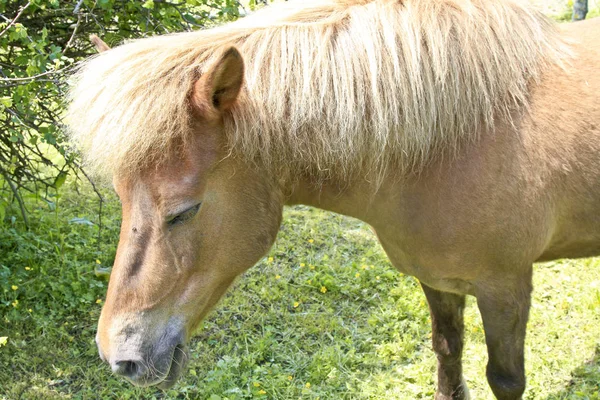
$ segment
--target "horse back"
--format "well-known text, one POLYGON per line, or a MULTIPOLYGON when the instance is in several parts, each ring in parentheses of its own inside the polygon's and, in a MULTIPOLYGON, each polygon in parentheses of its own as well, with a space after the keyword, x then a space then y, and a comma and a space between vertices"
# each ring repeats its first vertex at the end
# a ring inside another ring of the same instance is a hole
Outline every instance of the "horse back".
POLYGON ((531 113, 523 132, 535 141, 532 152, 537 148, 540 153, 534 157, 540 160, 540 166, 546 169, 550 177, 547 188, 552 194, 552 234, 540 260, 594 256, 600 254, 600 39, 600 18, 561 26, 565 35, 572 43, 574 56, 570 64, 564 69, 557 68, 549 71, 538 86, 532 91, 531 113))
POLYGON ((565 35, 572 39, 574 56, 567 65, 549 67, 537 82, 532 83, 528 106, 515 114, 512 122, 499 120, 494 132, 483 133, 478 141, 465 146, 456 158, 447 157, 434 164, 414 181, 395 186, 397 193, 381 205, 383 217, 369 222, 374 226, 382 244, 394 264, 404 272, 416 276, 424 283, 439 290, 470 294, 470 282, 484 281, 491 276, 529 267, 536 261, 594 256, 600 254, 600 48, 597 40, 600 36, 600 19, 562 28, 565 35))

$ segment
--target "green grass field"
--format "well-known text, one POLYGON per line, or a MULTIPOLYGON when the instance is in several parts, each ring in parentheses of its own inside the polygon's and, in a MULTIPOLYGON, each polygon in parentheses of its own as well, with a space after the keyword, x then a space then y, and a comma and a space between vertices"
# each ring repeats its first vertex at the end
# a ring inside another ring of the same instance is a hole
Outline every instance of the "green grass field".
MULTIPOLYGON (((92 192, 67 184, 54 204, 35 203, 32 220, 40 221, 28 232, 7 221, 0 231, 0 337, 0 390, 1 399, 94 399, 98 398, 261 399, 409 399, 432 398, 435 385, 435 356, 431 350, 429 318, 425 300, 416 281, 393 270, 369 228, 359 221, 305 207, 287 208, 278 241, 268 257, 241 277, 199 330, 191 345, 191 365, 180 383, 171 390, 137 389, 111 375, 109 368, 98 359, 94 342, 95 328, 107 282, 94 272, 111 265, 118 236, 119 203, 107 192, 102 237, 98 243, 97 223, 97 204, 92 192)), ((535 292, 527 342, 528 399, 600 399, 600 259, 550 262, 536 267, 535 292)), ((470 300, 466 315, 465 373, 474 399, 492 399, 484 374, 486 355, 483 333, 476 305, 470 300)))

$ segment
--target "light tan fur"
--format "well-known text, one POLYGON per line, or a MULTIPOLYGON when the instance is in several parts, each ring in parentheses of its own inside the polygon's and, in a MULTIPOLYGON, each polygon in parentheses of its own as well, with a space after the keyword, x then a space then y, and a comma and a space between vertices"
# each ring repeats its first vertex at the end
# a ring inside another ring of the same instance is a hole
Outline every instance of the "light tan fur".
POLYGON ((136 173, 145 165, 160 162, 174 138, 188 139, 190 128, 189 96, 193 83, 215 59, 215 53, 228 46, 236 45, 246 62, 245 84, 237 105, 225 117, 225 127, 232 152, 288 175, 304 171, 328 177, 347 178, 360 171, 378 177, 390 168, 401 173, 420 169, 443 152, 454 153, 462 144, 476 139, 482 127, 493 128, 495 119, 527 103, 528 87, 548 66, 562 63, 567 51, 554 26, 542 15, 513 1, 465 0, 389 0, 355 1, 326 0, 313 2, 298 1, 269 7, 226 27, 134 41, 88 61, 75 78, 68 118, 73 141, 84 154, 88 168, 99 175, 136 173))

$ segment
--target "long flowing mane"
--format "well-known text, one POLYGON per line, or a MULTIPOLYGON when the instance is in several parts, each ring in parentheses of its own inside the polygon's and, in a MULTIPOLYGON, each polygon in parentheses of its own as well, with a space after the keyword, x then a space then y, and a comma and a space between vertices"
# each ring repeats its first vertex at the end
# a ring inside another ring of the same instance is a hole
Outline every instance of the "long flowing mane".
POLYGON ((392 167, 401 173, 418 170, 442 151, 459 148, 462 142, 476 140, 482 131, 493 129, 494 121, 527 104, 530 87, 547 67, 562 63, 568 51, 553 24, 540 14, 512 0, 325 0, 299 1, 270 6, 236 22, 215 29, 136 40, 88 60, 74 78, 68 118, 73 142, 79 147, 90 170, 101 175, 132 173, 145 164, 159 161, 168 146, 189 136, 192 118, 188 102, 193 84, 224 46, 237 46, 246 63, 245 82, 239 101, 223 120, 232 153, 285 173, 314 173, 345 178, 360 170, 380 174, 392 167))

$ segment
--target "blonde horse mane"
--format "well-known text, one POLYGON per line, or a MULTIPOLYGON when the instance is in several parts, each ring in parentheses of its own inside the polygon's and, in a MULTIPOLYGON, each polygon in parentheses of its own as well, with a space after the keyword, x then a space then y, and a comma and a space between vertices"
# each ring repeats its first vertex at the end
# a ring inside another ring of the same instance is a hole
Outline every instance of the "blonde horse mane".
POLYGON ((510 112, 527 105, 528 91, 547 66, 561 65, 569 52, 554 25, 539 13, 510 0, 323 0, 292 2, 270 6, 236 22, 215 29, 136 40, 106 52, 87 61, 73 79, 68 116, 71 140, 79 148, 89 169, 97 175, 132 174, 147 164, 159 162, 173 143, 185 143, 191 132, 190 91, 194 83, 225 46, 236 46, 244 57, 246 67, 244 88, 236 104, 224 118, 225 130, 232 153, 285 174, 315 174, 348 178, 359 171, 381 175, 392 167, 399 173, 418 170, 446 150, 455 151, 461 143, 476 140, 482 131, 492 129, 497 118, 510 118, 510 112))

